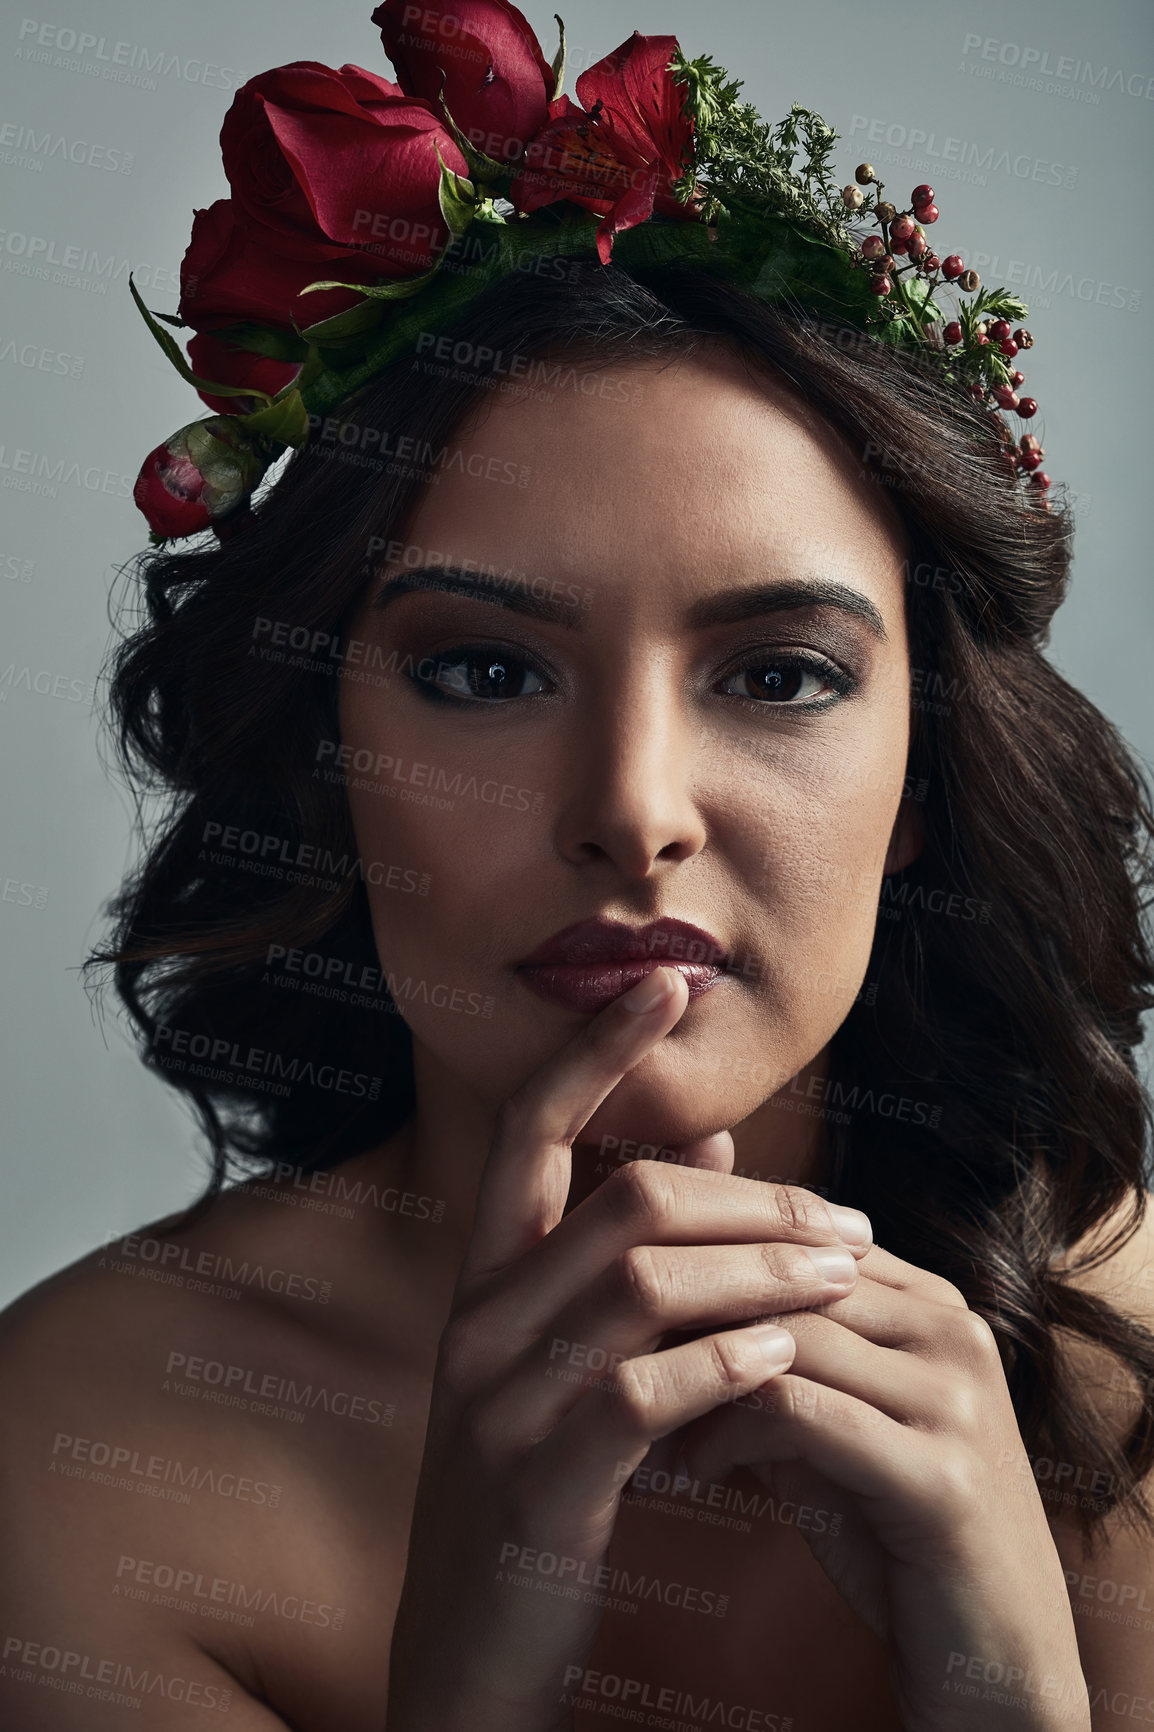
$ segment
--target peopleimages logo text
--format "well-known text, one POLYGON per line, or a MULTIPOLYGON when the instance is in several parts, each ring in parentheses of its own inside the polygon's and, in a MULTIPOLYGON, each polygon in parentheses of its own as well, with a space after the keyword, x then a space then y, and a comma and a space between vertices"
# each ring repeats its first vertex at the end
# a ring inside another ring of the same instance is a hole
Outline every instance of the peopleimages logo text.
POLYGON ((1121 68, 1111 68, 1106 61, 1096 68, 1092 62, 1067 56, 1052 58, 1049 49, 968 33, 963 40, 963 56, 1015 69, 1023 73, 1052 78, 1057 82, 1088 86, 1097 90, 1110 90, 1148 100, 1154 97, 1154 72, 1123 72, 1121 68))
POLYGON ((287 1082, 300 1083, 374 1100, 378 1098, 383 1079, 324 1063, 317 1065, 311 1060, 256 1047, 244 1050, 239 1042, 160 1024, 155 1030, 154 1043, 159 1062, 165 1063, 168 1054, 185 1054, 194 1059, 204 1059, 216 1067, 226 1063, 232 1072, 249 1072, 287 1082))
POLYGON ((202 84, 210 88, 228 91, 237 87, 243 80, 237 69, 192 57, 183 58, 178 54, 121 40, 110 43, 107 37, 77 30, 72 26, 24 18, 19 25, 17 56, 26 61, 52 63, 50 55, 72 56, 75 67, 90 63, 105 78, 130 73, 143 74, 146 78, 175 76, 185 82, 202 84))

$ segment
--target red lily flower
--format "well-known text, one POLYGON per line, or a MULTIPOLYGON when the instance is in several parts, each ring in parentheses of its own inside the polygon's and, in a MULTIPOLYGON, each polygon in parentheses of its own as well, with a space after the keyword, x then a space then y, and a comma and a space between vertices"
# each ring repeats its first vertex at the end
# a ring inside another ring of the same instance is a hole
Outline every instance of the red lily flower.
POLYGON ((550 119, 526 150, 526 168, 514 180, 510 195, 515 207, 526 213, 564 198, 604 215, 597 232, 597 251, 602 264, 610 263, 613 235, 647 220, 653 213, 697 221, 698 206, 673 196, 672 186, 692 164, 693 123, 682 111, 683 92, 667 68, 678 41, 674 36, 643 36, 635 30, 627 41, 578 77, 575 89, 582 108, 563 95, 549 104, 550 119))

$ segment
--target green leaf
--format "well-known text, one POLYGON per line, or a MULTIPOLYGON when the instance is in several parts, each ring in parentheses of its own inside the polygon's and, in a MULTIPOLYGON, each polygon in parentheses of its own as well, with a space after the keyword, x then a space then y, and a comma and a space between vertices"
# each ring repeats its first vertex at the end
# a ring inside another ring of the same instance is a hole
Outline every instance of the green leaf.
POLYGON ((715 243, 710 242, 706 225, 687 218, 683 223, 650 221, 619 232, 613 236, 612 264, 629 269, 643 269, 663 266, 680 257, 699 259, 707 263, 715 258, 718 250, 715 243))
POLYGON ((293 382, 280 393, 275 401, 288 394, 290 388, 302 393, 324 374, 330 364, 331 351, 327 354, 317 347, 309 347, 306 358, 293 382))
POLYGON ((268 405, 273 401, 268 393, 249 386, 242 387, 219 384, 205 379, 194 373, 176 342, 153 319, 136 289, 130 272, 129 277, 129 287, 135 302, 149 328, 171 362, 184 379, 198 390, 217 396, 233 397, 244 396, 260 399, 268 405))
POLYGON ((266 408, 236 418, 249 433, 265 438, 278 440, 285 445, 299 447, 307 440, 309 429, 308 415, 299 389, 293 388, 266 408))
POLYGON ((521 261, 560 255, 596 255, 597 216, 575 206, 568 206, 563 219, 548 227, 526 221, 472 223, 465 235, 453 239, 439 257, 438 265, 416 305, 395 308, 390 318, 365 343, 362 356, 346 368, 331 367, 301 393, 307 409, 314 413, 325 413, 374 378, 390 361, 413 351, 421 332, 444 329, 480 291, 523 267, 521 261))
MULTIPOLYGON (((439 105, 448 130, 465 159, 473 179, 478 183, 498 185, 500 190, 507 190, 511 186, 513 174, 507 165, 490 157, 471 142, 461 130, 453 118, 444 96, 445 78, 443 74, 438 96, 439 105)), ((434 139, 434 147, 441 162, 439 151, 434 139)))
POLYGON ((478 200, 476 187, 469 179, 456 173, 445 164, 441 156, 438 142, 434 138, 434 148, 441 170, 438 192, 440 208, 451 233, 455 235, 463 234, 472 220, 478 200))
MULTIPOLYGON (((299 293, 308 293, 322 290, 345 289, 352 290, 367 298, 387 300, 406 299, 415 294, 433 279, 439 267, 435 266, 429 271, 415 276, 388 280, 371 285, 331 280, 317 281, 305 286, 299 293)), ((315 327, 304 327, 302 331, 311 331, 315 327)))
POLYGON ((1010 364, 1005 357, 995 350, 992 344, 984 347, 981 352, 981 358, 986 368, 991 383, 1002 384, 1009 384, 1011 368, 1010 364))
POLYGON ((900 297, 895 303, 909 312, 914 328, 913 339, 918 342, 923 341, 922 330, 927 323, 942 321, 943 314, 931 297, 930 285, 927 278, 911 271, 896 276, 897 292, 900 297))
POLYGON ((758 274, 749 287, 765 299, 791 298, 804 306, 844 319, 857 326, 869 323, 876 313, 876 302, 869 289, 867 272, 855 269, 843 251, 794 227, 786 218, 769 216, 761 224, 761 256, 758 274))
POLYGON ((373 328, 386 314, 387 308, 380 299, 366 299, 346 311, 319 322, 301 328, 301 336, 311 345, 324 346, 346 342, 373 328))
POLYGON ((215 329, 209 334, 215 339, 247 352, 286 362, 303 360, 309 345, 297 334, 249 323, 239 323, 215 329))
POLYGON ((564 75, 566 52, 565 32, 563 22, 559 15, 555 13, 554 17, 559 27, 559 46, 551 63, 551 67, 554 77, 554 86, 551 95, 551 99, 555 99, 560 94, 564 75))
POLYGON ((486 197, 479 201, 473 216, 473 223, 486 222, 502 224, 506 224, 506 217, 497 209, 493 199, 486 197))
POLYGON ((1008 291, 999 289, 992 292, 986 303, 987 310, 1008 319, 1022 319, 1028 317, 1029 309, 1025 302, 1018 296, 1008 291))

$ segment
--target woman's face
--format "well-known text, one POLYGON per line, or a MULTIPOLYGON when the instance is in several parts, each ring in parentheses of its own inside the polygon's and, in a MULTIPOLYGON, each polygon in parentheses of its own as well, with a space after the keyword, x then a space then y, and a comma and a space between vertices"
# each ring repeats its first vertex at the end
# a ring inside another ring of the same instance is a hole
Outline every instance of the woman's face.
POLYGON ((601 376, 576 366, 583 388, 557 391, 551 402, 490 398, 449 443, 462 454, 425 491, 402 546, 394 544, 354 623, 340 709, 342 757, 381 965, 413 1036, 418 1089, 447 1089, 494 1108, 593 1013, 535 991, 519 965, 555 933, 594 916, 637 929, 661 917, 702 927, 726 953, 714 982, 596 1111, 581 1140, 613 1136, 670 1147, 742 1121, 823 1051, 863 985, 883 871, 903 866, 919 847, 913 824, 898 820, 908 744, 909 676, 904 609, 905 542, 896 514, 834 435, 776 387, 755 384, 726 350, 661 366, 651 360, 601 376), (429 874, 427 895, 390 887, 417 881, 407 874, 429 874), (374 605, 399 572, 409 584, 374 605))

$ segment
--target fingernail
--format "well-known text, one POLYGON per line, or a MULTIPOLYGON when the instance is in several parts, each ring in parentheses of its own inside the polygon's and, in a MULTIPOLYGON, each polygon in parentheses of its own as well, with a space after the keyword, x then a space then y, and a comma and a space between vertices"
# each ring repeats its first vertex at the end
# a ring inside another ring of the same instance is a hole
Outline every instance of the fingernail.
POLYGON ((779 1370, 791 1362, 795 1351, 795 1341, 788 1331, 772 1325, 756 1325, 746 1331, 750 1337, 761 1349, 768 1367, 773 1370, 779 1370))
POLYGON ((851 1285, 856 1278, 857 1265, 851 1251, 842 1247, 807 1248, 807 1255, 824 1281, 840 1285, 851 1285))
POLYGON ((642 1013, 654 1009, 672 994, 673 986, 672 971, 664 967, 658 967, 649 972, 619 1000, 633 1013, 642 1013))
POLYGON ((872 1245, 873 1240, 872 1227, 868 1217, 861 1211, 841 1205, 829 1205, 833 1226, 838 1234, 846 1243, 858 1246, 872 1245))

